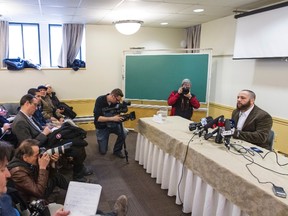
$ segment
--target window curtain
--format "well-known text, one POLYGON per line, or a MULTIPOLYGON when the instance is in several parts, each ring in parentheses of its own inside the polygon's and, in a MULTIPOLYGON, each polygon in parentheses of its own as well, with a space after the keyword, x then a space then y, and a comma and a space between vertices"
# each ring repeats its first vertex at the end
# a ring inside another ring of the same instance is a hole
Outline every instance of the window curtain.
POLYGON ((76 57, 80 49, 80 48, 82 41, 84 26, 84 24, 63 24, 63 40, 59 59, 58 64, 61 67, 67 67, 68 64, 72 64, 76 57))
POLYGON ((0 21, 0 62, 0 68, 7 66, 3 63, 3 59, 8 58, 9 38, 9 22, 7 21, 0 21))
MULTIPOLYGON (((200 48, 200 44, 201 28, 201 24, 200 24, 198 25, 197 25, 187 28, 187 49, 196 49, 200 48)), ((192 52, 199 52, 194 50, 195 51, 189 51, 192 52)))

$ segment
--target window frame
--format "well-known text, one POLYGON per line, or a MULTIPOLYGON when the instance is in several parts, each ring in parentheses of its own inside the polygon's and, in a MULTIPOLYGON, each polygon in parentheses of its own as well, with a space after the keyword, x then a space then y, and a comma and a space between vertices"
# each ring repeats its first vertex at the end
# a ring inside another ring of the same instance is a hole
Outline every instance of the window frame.
POLYGON ((23 27, 26 26, 37 26, 37 30, 38 44, 38 50, 39 62, 40 66, 42 61, 41 56, 41 42, 40 31, 40 27, 39 23, 27 23, 13 22, 9 22, 9 28, 11 24, 12 25, 16 25, 20 26, 21 31, 22 47, 22 51, 23 59, 25 59, 25 47, 24 40, 23 27))

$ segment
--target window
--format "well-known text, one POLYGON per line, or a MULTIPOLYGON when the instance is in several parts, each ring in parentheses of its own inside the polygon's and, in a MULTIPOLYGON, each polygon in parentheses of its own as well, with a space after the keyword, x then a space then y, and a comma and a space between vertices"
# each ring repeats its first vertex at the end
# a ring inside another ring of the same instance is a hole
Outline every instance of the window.
MULTIPOLYGON (((61 49, 62 41, 62 25, 53 24, 49 24, 49 40, 50 48, 49 46, 50 52, 50 66, 53 67, 57 67, 58 65, 58 61, 61 49)), ((85 31, 84 29, 82 42, 79 53, 77 54, 76 59, 79 59, 85 61, 86 58, 85 53, 85 31)))
MULTIPOLYGON (((58 67, 58 59, 60 54, 62 42, 62 24, 47 24, 43 23, 39 24, 25 23, 14 23, 10 22, 9 25, 9 58, 18 58, 27 59, 31 60, 34 64, 41 64, 42 68, 49 67, 58 67)), ((85 33, 85 29, 84 29, 82 42, 80 50, 76 58, 84 61, 86 60, 85 33)))
POLYGON ((58 65, 58 59, 60 54, 62 42, 62 25, 49 24, 49 31, 50 57, 50 66, 53 67, 57 67, 58 65))
POLYGON ((23 59, 27 59, 32 60, 33 63, 37 64, 41 64, 40 51, 40 49, 39 24, 13 23, 9 23, 9 58, 17 58, 19 57, 23 59))

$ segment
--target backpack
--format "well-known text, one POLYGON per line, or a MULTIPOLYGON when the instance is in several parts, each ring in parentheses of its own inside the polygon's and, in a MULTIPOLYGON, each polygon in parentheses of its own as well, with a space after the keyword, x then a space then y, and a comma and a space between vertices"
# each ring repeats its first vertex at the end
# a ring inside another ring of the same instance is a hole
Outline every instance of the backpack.
POLYGON ((45 147, 47 148, 51 148, 55 147, 60 146, 69 142, 72 142, 72 146, 87 146, 88 144, 86 140, 83 140, 86 138, 87 132, 81 128, 76 126, 72 126, 70 123, 66 122, 58 129, 53 131, 52 133, 48 135, 48 139, 47 144, 45 147))
POLYGON ((66 103, 62 102, 60 102, 58 106, 59 109, 64 109, 64 112, 62 114, 67 117, 71 119, 73 119, 78 115, 73 111, 73 107, 68 106, 66 103))

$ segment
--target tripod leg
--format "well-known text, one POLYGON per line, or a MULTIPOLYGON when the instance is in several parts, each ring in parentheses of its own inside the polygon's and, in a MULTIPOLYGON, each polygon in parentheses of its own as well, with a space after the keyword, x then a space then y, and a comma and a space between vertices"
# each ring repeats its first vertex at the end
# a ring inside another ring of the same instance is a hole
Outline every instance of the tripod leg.
POLYGON ((121 132, 123 137, 125 137, 123 144, 124 148, 125 158, 126 158, 126 162, 129 163, 128 160, 128 152, 126 148, 126 139, 124 130, 123 123, 120 123, 121 132))

